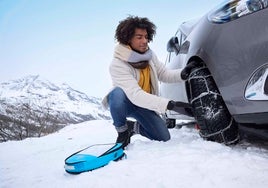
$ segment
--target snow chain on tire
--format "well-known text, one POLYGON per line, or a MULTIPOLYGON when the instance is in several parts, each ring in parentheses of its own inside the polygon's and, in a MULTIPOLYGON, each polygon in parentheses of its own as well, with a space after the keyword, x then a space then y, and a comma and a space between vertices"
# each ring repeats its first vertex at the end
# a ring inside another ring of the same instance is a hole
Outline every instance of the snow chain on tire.
POLYGON ((239 138, 238 129, 238 125, 233 119, 229 112, 217 87, 214 80, 209 71, 206 67, 201 67, 193 70, 190 75, 188 82, 188 90, 190 103, 192 104, 193 109, 193 113, 200 127, 200 131, 199 133, 201 137, 207 140, 223 143, 227 145, 233 144, 238 142, 239 138))

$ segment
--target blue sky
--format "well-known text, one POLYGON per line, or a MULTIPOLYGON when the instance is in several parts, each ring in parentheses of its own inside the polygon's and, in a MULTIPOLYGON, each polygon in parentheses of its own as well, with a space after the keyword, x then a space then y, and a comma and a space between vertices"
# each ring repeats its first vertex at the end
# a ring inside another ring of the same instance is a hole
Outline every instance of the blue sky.
POLYGON ((175 32, 178 26, 181 22, 199 17, 223 1, 213 0, 128 0, 0 0, 0 63, 1 67, 0 78, 0 83, 10 80, 21 78, 28 75, 38 75, 55 83, 61 83, 65 82, 75 89, 84 92, 90 96, 102 97, 111 88, 111 83, 108 68, 112 58, 114 45, 115 46, 114 33, 118 23, 129 15, 148 17, 157 27, 157 33, 153 41, 150 46, 156 53, 161 61, 164 62, 166 55, 166 44, 168 40, 175 32))

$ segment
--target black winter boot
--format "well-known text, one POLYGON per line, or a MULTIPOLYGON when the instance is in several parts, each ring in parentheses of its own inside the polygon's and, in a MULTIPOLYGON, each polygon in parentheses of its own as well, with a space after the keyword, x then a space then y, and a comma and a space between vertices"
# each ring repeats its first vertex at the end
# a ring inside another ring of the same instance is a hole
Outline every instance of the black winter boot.
POLYGON ((128 127, 126 131, 122 132, 118 132, 118 136, 116 142, 117 143, 122 143, 122 147, 125 149, 126 146, 130 143, 130 139, 133 134, 135 134, 134 130, 134 126, 135 122, 127 120, 126 124, 127 124, 128 127))
POLYGON ((116 143, 121 143, 124 150, 125 148, 130 142, 130 136, 128 130, 126 130, 126 131, 118 133, 118 137, 117 138, 116 143))

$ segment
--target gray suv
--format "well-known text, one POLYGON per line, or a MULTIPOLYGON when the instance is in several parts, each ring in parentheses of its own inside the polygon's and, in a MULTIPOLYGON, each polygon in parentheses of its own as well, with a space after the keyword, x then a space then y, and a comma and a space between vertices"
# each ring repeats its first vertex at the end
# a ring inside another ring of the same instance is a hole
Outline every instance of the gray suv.
POLYGON ((267 130, 261 129, 263 133, 268 130, 268 0, 230 0, 224 2, 198 20, 189 21, 181 24, 178 30, 173 37, 169 40, 167 45, 168 55, 166 66, 171 69, 182 68, 191 62, 198 62, 199 66, 192 69, 189 79, 184 83, 169 84, 161 83, 161 95, 165 97, 180 101, 189 102, 192 104, 192 111, 180 112, 169 111, 165 115, 168 123, 174 124, 176 119, 192 121, 196 121, 200 128, 200 136, 208 140, 229 144, 237 143, 239 139, 239 133, 242 126, 244 130, 255 130, 261 128, 266 128, 267 130))

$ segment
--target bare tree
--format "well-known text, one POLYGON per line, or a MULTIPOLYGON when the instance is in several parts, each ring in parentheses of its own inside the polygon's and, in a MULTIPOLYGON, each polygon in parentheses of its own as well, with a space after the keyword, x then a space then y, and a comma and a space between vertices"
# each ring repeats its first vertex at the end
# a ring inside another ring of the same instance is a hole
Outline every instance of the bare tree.
POLYGON ((13 105, 6 105, 5 107, 6 115, 0 115, 0 140, 1 142, 9 140, 20 140, 29 137, 38 137, 49 134, 58 130, 65 126, 68 123, 62 114, 61 118, 61 113, 53 111, 53 114, 51 108, 47 105, 43 107, 35 107, 28 103, 24 103, 15 106, 13 105))

